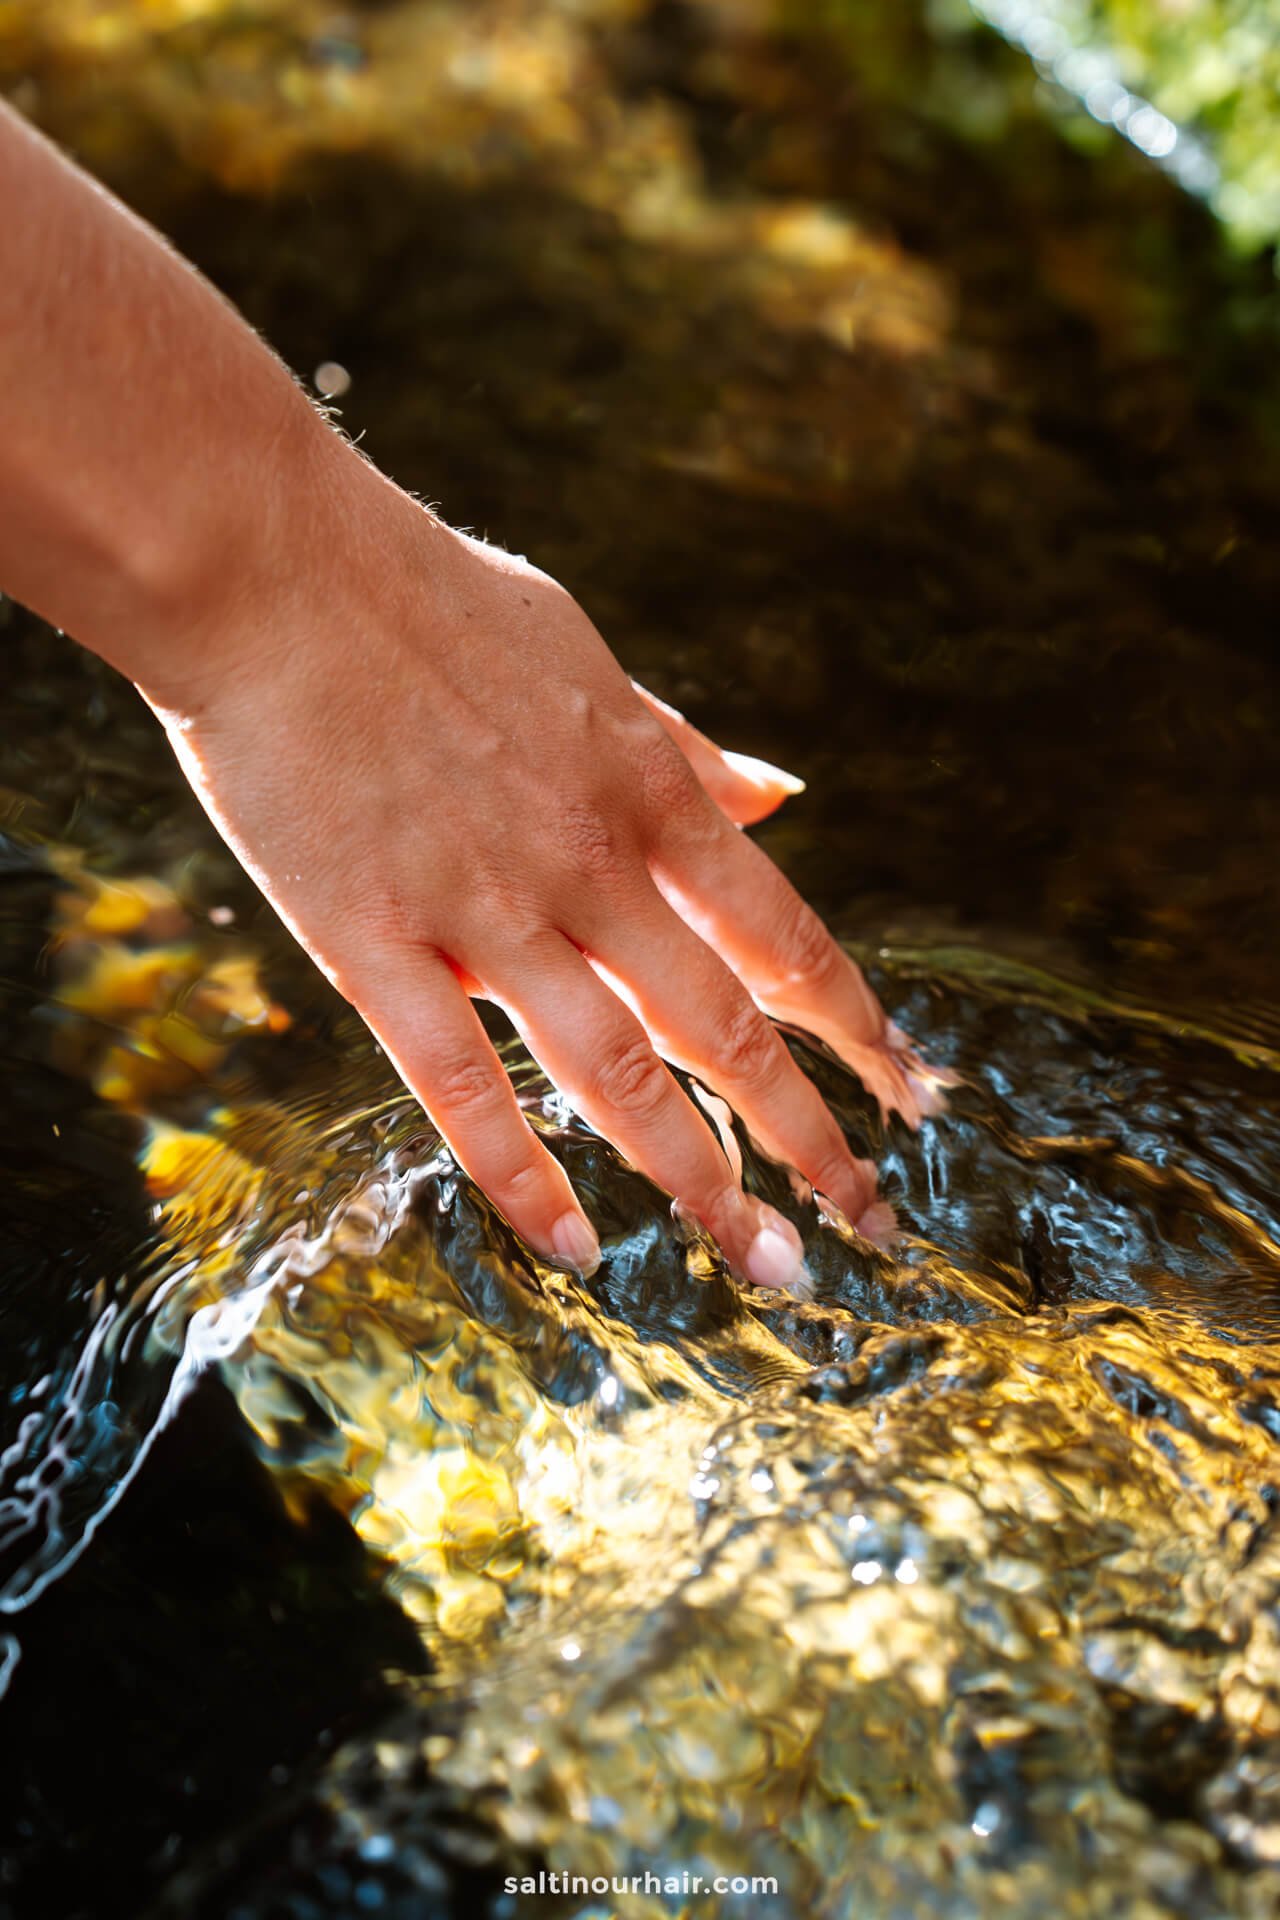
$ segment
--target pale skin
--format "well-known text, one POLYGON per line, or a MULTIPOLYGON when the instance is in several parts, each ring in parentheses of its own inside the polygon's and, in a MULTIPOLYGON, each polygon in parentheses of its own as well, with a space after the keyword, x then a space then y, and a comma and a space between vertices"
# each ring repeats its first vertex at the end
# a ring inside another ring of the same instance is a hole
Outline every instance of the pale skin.
POLYGON ((590 1273, 600 1258, 596 1233, 561 1167, 528 1125, 471 1000, 496 1001, 573 1107, 714 1236, 736 1273, 760 1285, 793 1285, 803 1272, 800 1239, 788 1221, 741 1189, 716 1133, 665 1064, 683 1066, 731 1105, 766 1152, 794 1168, 867 1233, 887 1229, 871 1164, 854 1158, 836 1121, 766 1016, 789 1020, 826 1040, 888 1109, 914 1124, 936 1104, 936 1086, 840 946, 742 827, 769 814, 799 783, 766 764, 723 752, 632 682, 572 596, 532 565, 453 529, 382 475, 319 414, 286 369, 221 296, 146 226, 0 104, 0 585, 131 678, 160 721, 210 818, 303 947, 361 1015, 466 1170, 534 1250, 590 1273))

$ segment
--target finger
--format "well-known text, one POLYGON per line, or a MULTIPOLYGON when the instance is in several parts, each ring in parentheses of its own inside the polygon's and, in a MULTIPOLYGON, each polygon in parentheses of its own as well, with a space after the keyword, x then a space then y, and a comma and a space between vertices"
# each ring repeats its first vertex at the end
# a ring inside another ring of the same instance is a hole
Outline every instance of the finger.
POLYGON ((654 891, 648 908, 595 928, 581 942, 587 957, 635 1010, 660 1053, 713 1087, 742 1118, 751 1134, 772 1158, 796 1167, 818 1191, 832 1199, 852 1222, 857 1223, 876 1200, 876 1172, 870 1162, 855 1159, 839 1126, 812 1082, 797 1066, 780 1035, 729 968, 654 891))
POLYGON ((761 1285, 798 1285, 804 1280, 803 1251, 797 1231, 770 1207, 744 1194, 709 1126, 660 1060, 640 1022, 562 934, 549 934, 538 952, 524 947, 518 973, 509 978, 486 977, 486 993, 505 1008, 535 1058, 576 1109, 638 1169, 682 1204, 713 1235, 736 1270, 761 1285))
POLYGON ((896 1111, 912 1126, 945 1106, 942 1090, 950 1076, 933 1071, 915 1054, 905 1035, 890 1022, 858 967, 763 851, 744 835, 706 821, 685 823, 686 831, 673 830, 651 858, 655 881, 679 914, 733 968, 759 1006, 778 1019, 794 1023, 824 1040, 857 1074, 885 1112, 896 1111))
POLYGON ((765 761, 719 748, 678 712, 633 680, 635 691, 681 749, 708 795, 729 819, 740 825, 752 824, 775 812, 785 799, 804 791, 805 782, 765 761))
POLYGON ((411 960, 382 968, 375 980, 361 980, 341 989, 352 999, 415 1097, 420 1101, 459 1163, 530 1245, 545 1255, 571 1262, 586 1275, 600 1263, 599 1243, 565 1173, 530 1128, 518 1104, 514 1088, 456 974, 441 954, 414 955, 411 960))

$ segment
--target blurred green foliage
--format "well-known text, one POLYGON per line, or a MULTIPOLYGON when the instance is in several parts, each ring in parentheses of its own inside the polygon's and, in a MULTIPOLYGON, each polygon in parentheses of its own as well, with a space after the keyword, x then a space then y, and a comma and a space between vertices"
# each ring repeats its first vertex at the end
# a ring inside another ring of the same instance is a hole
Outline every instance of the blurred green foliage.
POLYGON ((1052 11, 1076 38, 1109 46, 1124 81, 1147 97, 1176 124, 1195 128, 1207 137, 1222 173, 1212 201, 1232 235, 1247 245, 1272 244, 1280 235, 1280 7, 1275 0, 1056 0, 1052 11))
MULTIPOLYGON (((976 15, 985 18, 1033 52, 1051 49, 1052 57, 1040 61, 1045 73, 1069 65, 1063 56, 1095 54, 1133 94, 1151 103, 1183 132, 1202 139, 1216 166, 1217 180, 1207 186, 1208 197, 1235 245, 1251 251, 1280 241, 1280 0, 971 0, 929 0, 923 11, 933 36, 949 42, 954 52, 957 43, 980 31, 976 15)), ((917 10, 870 0, 800 0, 797 9, 855 35, 862 62, 882 48, 889 64, 897 65, 906 38, 920 31, 917 10)), ((982 134, 985 121, 1000 122, 996 89, 980 86, 974 94, 921 101, 950 121, 958 133, 982 134)), ((1077 107, 1078 132, 1088 140, 1101 133, 1077 107)))
POLYGON ((1119 82, 1147 100, 1179 127, 1203 138, 1216 163, 1218 175, 1207 194, 1233 240, 1247 250, 1274 244, 1280 236, 1280 3, 1276 0, 1037 0, 1025 6, 1004 0, 990 11, 1020 39, 1048 31, 1074 51, 1095 51, 1111 59, 1119 82))

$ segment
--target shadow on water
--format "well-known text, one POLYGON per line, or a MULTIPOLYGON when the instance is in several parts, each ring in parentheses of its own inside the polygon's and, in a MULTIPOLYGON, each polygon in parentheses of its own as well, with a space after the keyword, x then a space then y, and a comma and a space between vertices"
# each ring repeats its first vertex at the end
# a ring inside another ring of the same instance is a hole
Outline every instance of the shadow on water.
MULTIPOLYGON (((1266 1913, 1277 1859, 1280 1277, 1274 609, 1277 602, 1274 293, 1267 264, 1228 261, 1206 216, 1138 159, 1047 121, 1009 50, 906 9, 793 11, 599 3, 578 8, 369 7, 327 26, 305 5, 144 31, 127 8, 94 68, 23 8, 7 58, 41 117, 153 212, 301 371, 335 358, 354 376, 344 419, 395 477, 545 565, 577 591, 630 669, 730 743, 797 767, 810 788, 761 838, 867 962, 891 1010, 961 1082, 946 1121, 889 1137, 843 1068, 791 1035, 859 1151, 876 1155, 905 1232, 892 1258, 852 1238, 743 1141, 749 1180, 802 1226, 815 1286, 803 1301, 744 1291, 504 1041, 530 1116, 565 1160, 602 1231, 607 1259, 587 1287, 532 1259, 453 1167, 354 1019, 303 962, 217 844, 131 691, 14 609, 6 609, 2 1031, 8 1268, 0 1310, 0 1585, 7 1674, 0 1913, 509 1913, 508 1874, 772 1876, 777 1892, 701 1896, 692 1913, 1266 1913), (356 119, 292 110, 311 87, 356 119)), ((683 1911, 667 1887, 615 1899, 628 1915, 683 1911)), ((587 1914, 593 1897, 543 1891, 519 1910, 587 1914)))

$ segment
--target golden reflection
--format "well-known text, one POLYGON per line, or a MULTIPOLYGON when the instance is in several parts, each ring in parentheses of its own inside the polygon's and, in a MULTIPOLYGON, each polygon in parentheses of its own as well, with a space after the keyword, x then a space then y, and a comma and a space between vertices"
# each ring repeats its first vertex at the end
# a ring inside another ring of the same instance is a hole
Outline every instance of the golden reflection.
MULTIPOLYGON (((792 1901, 843 1914, 886 1910, 909 1883, 967 1908, 1000 1883, 1009 1912, 1096 1913, 1098 1898, 1161 1915, 1143 1890, 1208 1881, 1220 1912, 1262 1916, 1240 1862, 1280 1859, 1275 1827, 1257 1799, 1258 1768, 1280 1734, 1276 1612, 1280 1558, 1268 1507, 1280 1452, 1271 1418, 1280 1346, 1213 1335, 1186 1314, 1083 1300, 1037 1311, 1016 1300, 1020 1274, 971 1272, 923 1241, 873 1262, 891 1290, 933 1285, 952 1303, 943 1320, 864 1321, 814 1369, 811 1341, 831 1341, 830 1308, 750 1297, 696 1358, 677 1336, 643 1336, 591 1291, 529 1257, 512 1267, 488 1244, 446 1260, 439 1235, 458 1176, 431 1136, 406 1135, 320 1212, 278 1228, 282 1195, 324 1189, 326 1148, 300 1115, 247 1096, 230 1035, 259 1048, 284 1029, 245 949, 184 915, 175 896, 152 877, 97 883, 84 872, 62 895, 55 945, 65 971, 60 1045, 101 1077, 94 1036, 106 1022, 119 1060, 150 1062, 178 998, 224 1027, 202 1070, 207 1101, 229 1073, 239 1092, 192 1127, 163 1119, 181 1076, 133 1072, 122 1099, 148 1120, 139 1154, 181 1277, 150 1337, 196 1348, 238 1299, 221 1366, 283 1487, 320 1486, 351 1519, 434 1654, 434 1674, 418 1686, 422 1728, 341 1750, 324 1789, 342 1809, 347 1770, 378 1766, 386 1792, 422 1752, 437 1779, 490 1805, 497 1833, 559 1870, 610 1876, 700 1863, 708 1873, 780 1873, 792 1901), (1164 1743, 1196 1777, 1200 1823, 1168 1822, 1139 1783, 1164 1743), (467 1703, 448 1736, 433 1721, 440 1690, 467 1703), (716 1381, 717 1355, 756 1376, 753 1392, 716 1381)), ((665 1896, 624 1893, 615 1911, 639 1920, 671 1911, 665 1896)), ((1020 1143, 1030 1167, 1091 1143, 1043 1138, 1020 1143)), ((684 1285, 713 1289, 720 1269, 695 1243, 684 1285)), ((1184 1203, 1231 1221, 1192 1185, 1184 1203)), ((605 1249, 625 1270, 628 1243, 605 1249)))

